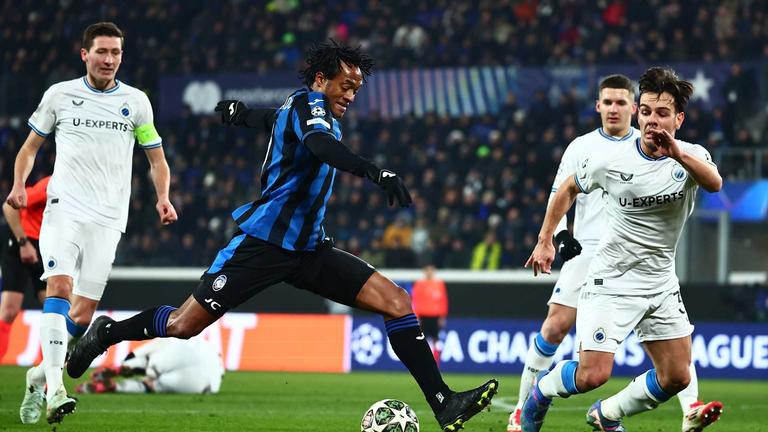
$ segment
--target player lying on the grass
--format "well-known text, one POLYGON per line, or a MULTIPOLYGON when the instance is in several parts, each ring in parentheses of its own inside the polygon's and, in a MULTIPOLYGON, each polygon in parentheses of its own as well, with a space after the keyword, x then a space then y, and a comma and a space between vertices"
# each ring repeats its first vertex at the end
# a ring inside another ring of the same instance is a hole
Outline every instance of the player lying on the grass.
MULTIPOLYGON (((458 393, 451 390, 443 380, 411 306, 411 299, 405 291, 361 259, 334 247, 322 225, 337 169, 367 178, 384 189, 391 205, 410 206, 411 198, 400 177, 351 152, 341 141, 341 119, 372 69, 372 59, 358 48, 354 49, 332 41, 311 48, 302 76, 306 87, 293 92, 278 110, 267 115, 272 121, 270 143, 262 170, 260 199, 236 209, 232 215, 239 228, 230 241, 218 254, 193 293, 179 309, 168 306, 154 307, 124 321, 116 322, 105 316, 99 317, 72 351, 67 370, 71 377, 80 377, 96 357, 110 346, 124 340, 143 340, 158 337, 188 338, 196 335, 230 310, 277 282, 284 282, 340 303, 382 314, 392 348, 419 384, 443 431, 454 431, 489 404, 498 387, 497 380, 491 380, 475 389, 458 393)), ((237 112, 238 105, 232 102, 225 114, 231 116, 237 112)))
POLYGON ((79 384, 75 390, 80 393, 107 393, 111 392, 128 393, 188 393, 195 394, 218 393, 225 370, 221 356, 211 344, 198 338, 188 339, 159 339, 145 344, 131 352, 118 368, 102 367, 92 373, 90 381, 79 384))
MULTIPOLYGON (((517 405, 510 414, 506 432, 520 432, 522 407, 539 372, 551 367, 557 347, 574 326, 579 294, 606 224, 606 214, 602 193, 578 194, 575 204, 575 220, 573 224, 573 235, 569 234, 565 217, 560 221, 554 231, 558 252, 564 263, 548 303, 549 309, 540 331, 528 351, 522 371, 517 405)), ((551 202, 561 182, 575 174, 578 162, 608 151, 620 142, 634 142, 639 135, 639 131, 631 126, 631 120, 637 109, 634 86, 631 80, 623 75, 610 75, 600 80, 595 108, 600 115, 601 127, 572 141, 565 150, 556 175, 550 197, 551 202)), ((717 409, 723 409, 719 401, 704 403, 698 400, 698 383, 694 364, 690 365, 691 379, 690 385, 678 395, 683 414, 682 431, 689 431, 706 424, 707 415, 717 409)))
MULTIPOLYGON (((580 192, 589 193, 601 188, 606 197, 607 225, 579 296, 576 324, 581 346, 579 361, 569 360, 561 361, 550 371, 541 372, 525 402, 521 418, 523 432, 540 431, 552 399, 587 392, 604 384, 611 375, 615 351, 632 329, 652 359, 654 367, 632 381, 625 389, 603 401, 598 400, 587 410, 587 421, 595 430, 624 431, 621 418, 653 409, 687 387, 690 381, 691 341, 692 327, 684 307, 674 265, 676 246, 684 225, 693 208, 696 192, 699 186, 710 192, 721 190, 722 180, 708 152, 701 146, 676 140, 674 134, 685 118, 684 109, 694 88, 690 83, 679 79, 672 69, 651 68, 640 77, 639 138, 632 142, 623 142, 578 162, 575 174, 562 183, 547 211, 536 247, 526 264, 533 266, 534 274, 549 273, 555 252, 552 240, 554 230, 580 192)), ((715 420, 721 412, 717 410, 711 413, 715 420)))

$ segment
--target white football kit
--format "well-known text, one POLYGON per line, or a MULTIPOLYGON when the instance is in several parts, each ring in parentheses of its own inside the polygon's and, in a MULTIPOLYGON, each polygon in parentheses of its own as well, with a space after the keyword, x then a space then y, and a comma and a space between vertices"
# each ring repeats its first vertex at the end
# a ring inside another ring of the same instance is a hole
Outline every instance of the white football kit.
POLYGON ((48 89, 28 123, 35 133, 44 137, 55 132, 56 158, 53 174, 47 189, 47 203, 41 228, 40 245, 44 268, 43 280, 55 275, 67 275, 73 277, 75 284, 74 293, 95 300, 100 300, 114 259, 117 245, 126 228, 131 188, 132 160, 134 144, 137 140, 143 149, 161 147, 161 139, 154 128, 152 108, 147 96, 138 89, 117 81, 115 87, 105 91, 96 90, 87 81, 86 76, 77 79, 58 83, 48 89))
POLYGON ((123 362, 122 366, 145 369, 147 378, 154 380, 154 391, 160 393, 218 393, 225 370, 221 356, 211 344, 203 340, 194 338, 187 340, 169 338, 167 339, 158 339, 143 345, 133 351, 134 357, 123 362))
MULTIPOLYGON (((599 193, 592 194, 578 194, 575 205, 575 218, 573 228, 573 236, 582 245, 582 251, 579 255, 564 263, 562 267, 548 304, 557 304, 577 308, 580 289, 584 283, 589 266, 605 227, 604 197, 599 193)), ((576 138, 568 145, 562 157, 553 185, 550 197, 550 202, 561 183, 576 173, 579 162, 588 159, 591 155, 595 155, 609 151, 621 142, 633 142, 638 136, 638 130, 632 127, 624 137, 613 137, 604 132, 601 127, 591 132, 576 138)), ((556 234, 567 228, 565 216, 559 223, 555 230, 556 234)))
MULTIPOLYGON (((613 352, 633 328, 640 341, 667 340, 686 336, 692 333, 693 327, 689 322, 679 291, 679 284, 675 271, 675 250, 685 222, 692 211, 698 186, 683 167, 673 159, 666 157, 655 159, 645 154, 640 146, 640 139, 618 143, 608 151, 593 153, 579 163, 575 175, 576 183, 583 192, 588 193, 601 189, 605 194, 605 227, 579 298, 576 326, 584 350, 613 352)), ((678 140, 681 150, 713 165, 710 155, 703 147, 678 140)))

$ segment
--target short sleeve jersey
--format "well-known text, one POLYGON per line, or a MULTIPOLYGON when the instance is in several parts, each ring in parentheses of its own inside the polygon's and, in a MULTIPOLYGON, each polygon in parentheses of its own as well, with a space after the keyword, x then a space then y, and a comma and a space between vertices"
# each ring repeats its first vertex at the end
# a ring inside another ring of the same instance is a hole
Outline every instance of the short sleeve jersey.
POLYGON ((135 141, 144 149, 161 147, 161 139, 154 128, 152 107, 146 95, 138 89, 116 80, 116 86, 104 91, 93 88, 85 77, 54 84, 45 93, 39 105, 27 122, 37 135, 45 137, 55 132, 56 158, 53 174, 48 189, 48 199, 58 199, 57 206, 77 220, 89 222, 123 231, 126 227, 131 187, 132 155, 135 141))
MULTIPOLYGON (((678 281, 675 272, 675 249, 685 222, 693 209, 698 185, 678 162, 668 157, 654 158, 644 153, 638 138, 633 141, 620 143, 610 151, 592 154, 580 162, 575 175, 576 183, 583 192, 606 193, 606 224, 595 257, 591 263, 584 291, 631 295, 643 295, 661 292, 677 287, 678 281)), ((701 146, 677 140, 682 150, 713 165, 710 154, 701 146)))
MULTIPOLYGON (((624 137, 614 137, 604 132, 601 127, 591 132, 576 138, 568 146, 563 154, 552 188, 553 196, 561 184, 568 178, 572 177, 576 172, 579 161, 583 161, 593 154, 599 154, 610 150, 620 142, 632 142, 638 135, 638 130, 632 127, 624 137)), ((583 247, 582 254, 592 255, 603 233, 605 224, 604 198, 601 193, 578 195, 575 205, 575 218, 573 228, 573 234, 583 247)), ((555 234, 567 228, 565 216, 556 227, 555 234)))

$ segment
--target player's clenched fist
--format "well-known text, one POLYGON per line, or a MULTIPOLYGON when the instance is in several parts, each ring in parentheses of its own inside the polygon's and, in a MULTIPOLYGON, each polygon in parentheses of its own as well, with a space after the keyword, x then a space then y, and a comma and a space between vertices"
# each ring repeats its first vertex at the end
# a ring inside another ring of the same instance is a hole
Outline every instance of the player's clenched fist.
POLYGON ((169 200, 159 200, 156 205, 156 209, 160 217, 161 223, 164 225, 168 225, 176 221, 178 217, 174 207, 169 200))
POLYGON ((14 185, 11 191, 6 200, 9 205, 15 209, 26 208, 27 206, 27 194, 25 188, 22 186, 18 187, 14 185))

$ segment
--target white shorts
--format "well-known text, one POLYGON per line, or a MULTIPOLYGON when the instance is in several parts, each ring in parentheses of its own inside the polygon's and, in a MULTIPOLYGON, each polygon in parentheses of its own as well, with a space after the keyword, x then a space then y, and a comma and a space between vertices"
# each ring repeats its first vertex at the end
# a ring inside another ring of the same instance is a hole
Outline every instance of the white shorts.
POLYGON ((155 380, 155 391, 159 393, 218 393, 221 382, 222 369, 211 364, 212 359, 217 360, 220 366, 219 358, 205 342, 180 340, 165 345, 150 354, 146 369, 146 376, 155 380))
POLYGON ((551 296, 547 304, 557 304, 574 308, 577 308, 580 290, 585 281, 591 261, 594 255, 583 253, 564 263, 560 271, 559 277, 555 285, 551 296))
POLYGON ((75 221, 71 215, 56 208, 56 204, 49 203, 43 214, 39 243, 44 270, 41 280, 47 280, 50 276, 65 275, 73 278, 74 294, 97 301, 101 300, 115 257, 116 249, 122 234, 120 231, 91 223, 75 221))
POLYGON ((679 286, 675 289, 648 295, 633 296, 605 294, 582 291, 579 300, 576 322, 577 333, 583 350, 610 352, 614 353, 632 329, 640 342, 676 339, 691 335, 694 327, 690 323, 680 293, 679 286))

